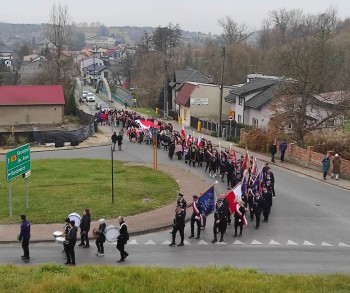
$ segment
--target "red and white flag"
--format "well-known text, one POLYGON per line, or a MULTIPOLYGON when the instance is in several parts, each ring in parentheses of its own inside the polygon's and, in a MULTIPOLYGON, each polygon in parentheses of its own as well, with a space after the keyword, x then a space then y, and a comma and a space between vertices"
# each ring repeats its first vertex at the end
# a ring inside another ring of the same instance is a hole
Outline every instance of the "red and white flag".
POLYGON ((235 208, 235 212, 239 217, 242 221, 244 226, 248 225, 248 222, 246 218, 245 214, 244 214, 239 210, 240 206, 237 202, 236 204, 235 208))
POLYGON ((226 195, 226 199, 227 199, 229 203, 230 213, 232 214, 235 212, 236 208, 236 204, 235 200, 237 199, 241 199, 242 192, 241 191, 241 183, 239 183, 235 188, 229 191, 226 195))
POLYGON ((198 145, 197 143, 198 149, 202 146, 202 140, 199 136, 198 138, 198 145))
POLYGON ((180 133, 183 138, 186 138, 186 134, 183 126, 181 132, 182 133, 180 133))
POLYGON ((250 167, 250 159, 247 148, 246 151, 242 165, 242 169, 244 170, 248 170, 250 167))

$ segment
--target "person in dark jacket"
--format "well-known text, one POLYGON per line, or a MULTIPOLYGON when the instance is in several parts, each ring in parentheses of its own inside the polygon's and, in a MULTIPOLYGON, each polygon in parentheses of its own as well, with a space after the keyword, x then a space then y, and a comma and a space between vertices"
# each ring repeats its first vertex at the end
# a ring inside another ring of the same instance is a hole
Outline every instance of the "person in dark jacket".
POLYGON ((20 231, 18 238, 19 241, 22 241, 22 247, 24 254, 25 255, 21 256, 22 260, 24 261, 28 261, 30 260, 29 249, 30 232, 30 224, 26 219, 26 215, 21 215, 21 219, 22 221, 20 231))
POLYGON ((260 217, 263 210, 263 208, 264 202, 262 197, 261 196, 260 191, 256 191, 256 192, 255 196, 253 200, 254 208, 254 212, 256 220, 256 227, 254 228, 258 229, 260 225, 260 217))
POLYGON ((272 194, 270 190, 269 191, 266 185, 263 186, 262 197, 264 202, 263 203, 263 214, 264 218, 263 222, 268 223, 269 216, 272 204, 272 194))
POLYGON ((79 245, 79 246, 83 246, 83 248, 89 248, 89 242, 88 233, 90 229, 91 217, 89 211, 89 209, 84 209, 82 220, 80 225, 81 233, 80 231, 81 238, 81 242, 79 245))
POLYGON ((203 213, 202 209, 202 205, 200 201, 199 202, 198 197, 197 195, 193 195, 193 202, 189 205, 186 207, 191 207, 192 205, 193 211, 191 218, 191 234, 189 238, 193 238, 194 236, 194 225, 196 222, 197 226, 197 237, 194 239, 199 239, 200 237, 201 226, 202 218, 202 213, 203 213))
POLYGON ((111 137, 111 138, 113 145, 112 151, 115 151, 115 147, 117 142, 117 136, 116 132, 114 132, 111 137))
POLYGON ((281 140, 283 141, 281 142, 279 148, 281 156, 280 157, 281 162, 284 162, 285 153, 287 149, 287 144, 285 140, 281 140))
POLYGON ((217 201, 215 208, 214 219, 214 226, 213 228, 214 238, 211 243, 213 243, 217 242, 217 231, 219 231, 221 235, 219 242, 223 242, 223 237, 226 231, 227 227, 227 217, 228 213, 226 205, 223 203, 223 199, 219 198, 217 201))
POLYGON ((65 247, 65 251, 67 259, 65 265, 76 265, 75 258, 75 253, 74 248, 76 244, 77 238, 77 227, 75 227, 75 222, 73 219, 69 224, 69 231, 67 236, 66 237, 65 247))
POLYGON ((126 224, 124 221, 122 216, 119 216, 118 218, 118 222, 120 227, 119 230, 120 234, 117 239, 117 244, 116 248, 119 250, 121 258, 116 262, 124 262, 126 257, 129 255, 125 250, 125 246, 127 243, 127 242, 129 239, 128 229, 126 224))
POLYGON ((96 255, 99 256, 104 256, 104 248, 105 236, 104 231, 105 233, 106 224, 104 219, 100 219, 99 222, 99 224, 98 231, 96 231, 97 237, 96 242, 97 250, 98 250, 96 255))
POLYGON ((270 145, 269 150, 271 154, 271 162, 274 163, 275 163, 275 156, 277 152, 277 146, 275 141, 270 145))
POLYGON ((235 219, 234 226, 235 232, 234 237, 237 237, 237 232, 239 226, 240 228, 240 232, 238 236, 241 237, 242 235, 243 230, 244 218, 246 211, 245 207, 244 206, 244 202, 241 200, 239 200, 236 205, 237 205, 236 208, 237 209, 239 210, 235 211, 234 218, 235 219))
POLYGON ((169 156, 169 157, 172 161, 173 157, 175 150, 175 143, 173 142, 171 142, 168 148, 169 156))
POLYGON ((272 191, 271 192, 273 197, 275 198, 276 196, 274 187, 275 185, 275 180, 274 175, 270 168, 269 168, 266 173, 265 179, 264 177, 268 190, 272 191))
POLYGON ((181 242, 177 245, 180 246, 184 246, 184 235, 185 221, 185 217, 186 213, 185 213, 184 209, 179 206, 177 206, 175 212, 175 216, 173 221, 172 240, 172 241, 169 245, 169 246, 173 246, 177 243, 175 243, 176 233, 179 232, 181 240, 181 242))
POLYGON ((324 180, 328 179, 326 177, 330 168, 330 164, 329 153, 327 153, 325 157, 324 157, 322 161, 322 166, 323 178, 324 180))
POLYGON ((118 149, 119 151, 123 150, 120 148, 122 147, 123 135, 123 131, 121 130, 118 135, 117 137, 118 149))

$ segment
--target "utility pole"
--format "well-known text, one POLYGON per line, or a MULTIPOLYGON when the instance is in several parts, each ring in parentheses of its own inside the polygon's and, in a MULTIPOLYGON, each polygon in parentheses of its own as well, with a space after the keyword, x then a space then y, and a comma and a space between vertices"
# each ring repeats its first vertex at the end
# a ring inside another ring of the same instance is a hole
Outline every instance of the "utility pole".
POLYGON ((165 59, 164 64, 165 73, 164 96, 164 119, 167 119, 168 117, 168 85, 167 68, 167 62, 165 59))
POLYGON ((221 75, 220 93, 219 114, 219 129, 218 136, 221 137, 222 135, 222 112, 223 88, 224 72, 225 54, 225 47, 223 47, 222 50, 222 58, 221 75))

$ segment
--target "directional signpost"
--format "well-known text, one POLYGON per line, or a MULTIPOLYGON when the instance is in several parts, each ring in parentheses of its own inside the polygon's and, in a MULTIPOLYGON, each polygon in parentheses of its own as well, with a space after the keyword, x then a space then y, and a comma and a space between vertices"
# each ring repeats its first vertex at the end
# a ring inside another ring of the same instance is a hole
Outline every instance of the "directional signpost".
POLYGON ((8 182, 9 190, 10 218, 12 218, 12 198, 11 185, 11 181, 17 177, 22 175, 25 179, 26 187, 26 206, 28 210, 28 189, 27 178, 30 176, 31 172, 30 149, 30 144, 26 144, 22 146, 10 151, 6 155, 6 179, 8 182))

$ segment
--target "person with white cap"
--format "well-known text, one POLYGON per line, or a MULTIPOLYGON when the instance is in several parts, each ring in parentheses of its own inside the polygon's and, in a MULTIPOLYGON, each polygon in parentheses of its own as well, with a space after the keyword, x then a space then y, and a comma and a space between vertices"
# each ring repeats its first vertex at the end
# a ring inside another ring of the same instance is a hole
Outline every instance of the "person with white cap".
POLYGON ((333 160, 332 159, 332 164, 333 166, 331 178, 333 179, 335 175, 336 180, 340 180, 339 179, 340 170, 341 160, 338 154, 335 154, 335 156, 333 160))

